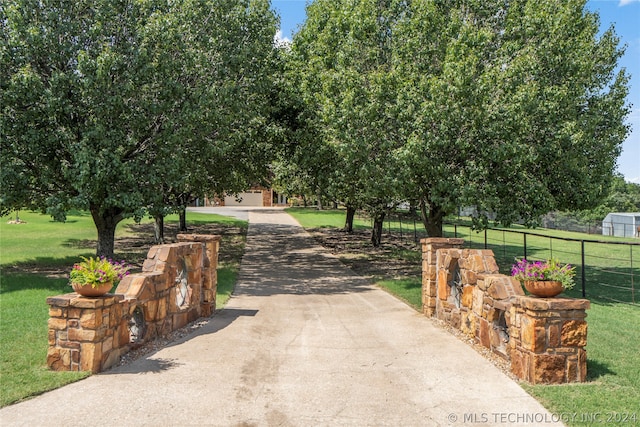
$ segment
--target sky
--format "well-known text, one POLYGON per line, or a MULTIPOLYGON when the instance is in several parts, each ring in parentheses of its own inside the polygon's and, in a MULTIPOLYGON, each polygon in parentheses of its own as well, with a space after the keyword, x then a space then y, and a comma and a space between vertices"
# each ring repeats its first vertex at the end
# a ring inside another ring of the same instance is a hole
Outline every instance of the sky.
MULTIPOLYGON (((599 13, 602 31, 606 30, 613 24, 622 45, 626 45, 626 53, 619 61, 619 65, 625 68, 631 76, 630 83, 630 90, 627 100, 632 106, 632 110, 626 121, 632 127, 631 132, 622 145, 622 153, 618 159, 618 165, 617 170, 630 182, 640 183, 640 0, 589 0, 586 5, 586 9, 599 13)), ((272 0, 272 7, 280 17, 280 31, 276 37, 290 40, 306 18, 305 8, 308 0, 272 0)))

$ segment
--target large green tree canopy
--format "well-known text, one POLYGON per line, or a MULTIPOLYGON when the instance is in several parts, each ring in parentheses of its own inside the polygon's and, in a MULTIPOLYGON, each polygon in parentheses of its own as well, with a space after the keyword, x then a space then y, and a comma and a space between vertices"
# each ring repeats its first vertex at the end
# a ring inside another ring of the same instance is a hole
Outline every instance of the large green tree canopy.
POLYGON ((596 205, 608 190, 622 142, 629 131, 624 121, 630 109, 626 102, 628 78, 624 70, 616 70, 617 60, 624 53, 612 28, 599 35, 598 15, 585 11, 585 0, 550 1, 460 0, 317 0, 308 7, 308 20, 294 37, 290 62, 296 70, 301 96, 323 139, 317 144, 332 143, 345 162, 330 172, 334 188, 355 188, 362 204, 379 199, 383 206, 391 200, 419 200, 429 235, 442 235, 442 218, 462 206, 475 205, 481 214, 477 225, 482 226, 488 212, 493 212, 505 225, 519 218, 532 225, 540 215, 554 209, 581 209, 596 205))
POLYGON ((98 229, 98 255, 113 254, 114 233, 117 222, 147 206, 159 212, 168 205, 185 202, 179 195, 208 191, 236 191, 264 174, 268 104, 275 69, 273 40, 277 21, 266 0, 88 0, 66 1, 40 0, 4 0, 0 6, 0 134, 2 170, 1 214, 18 207, 39 208, 60 215, 71 207, 89 208, 98 229))

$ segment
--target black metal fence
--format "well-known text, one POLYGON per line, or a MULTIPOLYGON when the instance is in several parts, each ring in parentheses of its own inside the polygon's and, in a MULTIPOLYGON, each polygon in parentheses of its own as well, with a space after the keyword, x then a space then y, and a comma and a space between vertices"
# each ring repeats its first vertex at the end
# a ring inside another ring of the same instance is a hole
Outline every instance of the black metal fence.
MULTIPOLYGON (((640 240, 636 242, 614 238, 584 239, 562 236, 563 231, 554 232, 553 236, 537 232, 506 229, 489 229, 478 232, 466 224, 445 223, 444 228, 444 236, 465 238, 465 247, 488 249, 492 249, 501 271, 508 274, 517 257, 532 260, 542 260, 553 258, 576 267, 576 287, 566 294, 576 297, 584 297, 604 303, 625 303, 640 307, 640 296, 638 288, 640 284, 640 240)), ((402 213, 387 216, 385 231, 406 240, 418 241, 424 237, 428 237, 421 222, 414 216, 402 213)))
POLYGON ((445 236, 465 238, 467 247, 492 249, 502 271, 509 271, 516 258, 526 258, 530 260, 542 260, 554 258, 563 263, 569 263, 576 267, 576 289, 571 292, 575 295, 602 301, 635 304, 640 303, 637 286, 640 278, 640 242, 629 242, 610 240, 581 239, 514 230, 496 229, 489 229, 477 232, 467 226, 448 223, 445 227, 445 236))

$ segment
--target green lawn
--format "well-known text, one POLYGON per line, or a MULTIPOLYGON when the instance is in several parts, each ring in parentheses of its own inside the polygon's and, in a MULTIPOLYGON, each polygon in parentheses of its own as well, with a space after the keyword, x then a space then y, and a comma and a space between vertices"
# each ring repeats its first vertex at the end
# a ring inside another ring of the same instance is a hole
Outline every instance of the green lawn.
MULTIPOLYGON (((2 386, 0 390, 0 407, 86 377, 90 373, 52 372, 46 367, 48 306, 45 298, 54 295, 71 292, 64 274, 79 257, 95 255, 95 242, 97 235, 90 215, 82 213, 73 213, 65 223, 54 222, 47 216, 29 212, 20 212, 20 218, 26 224, 7 224, 8 218, 0 220, 0 375, 2 386)), ((247 226, 245 221, 214 215, 187 213, 188 227, 203 227, 223 234, 218 275, 218 309, 228 300, 235 284, 247 226), (224 230, 234 230, 225 235, 224 230)), ((116 258, 138 263, 144 259, 151 243, 143 246, 127 245, 128 240, 150 231, 149 220, 139 225, 128 219, 119 224, 116 235, 116 258)), ((171 216, 166 219, 167 228, 175 227, 178 217, 171 216)))
MULTIPOLYGON (((591 302, 591 308, 588 312, 588 377, 586 383, 555 386, 532 386, 522 382, 523 387, 553 413, 572 414, 602 414, 600 420, 604 422, 607 414, 636 414, 636 423, 640 422, 640 306, 631 302, 630 283, 632 276, 640 285, 640 247, 589 243, 585 247, 586 261, 594 264, 586 270, 587 295, 591 302), (613 284, 620 288, 613 288, 602 284, 613 284), (634 264, 632 270, 630 264, 632 259, 634 264), (615 302, 623 299, 625 303, 615 302)), ((529 236, 527 241, 529 258, 544 258, 552 255, 565 262, 580 264, 580 242, 569 242, 529 236)), ((502 271, 507 274, 515 256, 522 256, 522 236, 500 231, 489 231, 487 237, 488 247, 494 250, 502 271)), ((343 227, 345 212, 340 210, 328 210, 319 212, 312 209, 295 208, 286 210, 306 228, 343 227)), ((397 280, 389 278, 379 279, 376 283, 419 310, 421 305, 421 277, 397 280)), ((484 247, 484 234, 458 227, 458 237, 466 238, 466 247, 484 247)), ((551 230, 535 230, 536 233, 579 239, 593 239, 598 236, 551 230)), ((400 224, 392 219, 391 224, 385 223, 385 228, 393 233, 399 232, 400 224)), ((453 238, 453 226, 446 226, 447 236, 453 238)), ((364 228, 369 222, 361 217, 358 224, 364 228)), ((571 291, 570 296, 580 297, 580 290, 571 291)), ((630 240, 609 238, 604 240, 616 242, 630 240)), ((572 425, 585 425, 575 421, 566 423, 572 425)), ((414 254, 410 258, 419 261, 419 257, 414 254)), ((393 256, 401 255, 402 251, 395 251, 393 256)))

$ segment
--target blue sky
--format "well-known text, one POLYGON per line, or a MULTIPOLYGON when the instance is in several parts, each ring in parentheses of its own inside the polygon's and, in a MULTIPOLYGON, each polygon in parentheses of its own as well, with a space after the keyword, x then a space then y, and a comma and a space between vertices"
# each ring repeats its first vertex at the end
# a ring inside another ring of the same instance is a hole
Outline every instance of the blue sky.
MULTIPOLYGON (((619 61, 619 65, 626 68, 631 77, 630 84, 631 88, 628 98, 628 103, 633 104, 632 111, 628 118, 628 122, 632 128, 631 133, 623 144, 623 151, 618 160, 618 170, 629 181, 640 183, 640 0, 588 0, 587 9, 598 12, 601 20, 601 30, 606 30, 612 23, 622 43, 627 45, 624 57, 619 61)), ((281 30, 280 37, 290 39, 306 18, 305 9, 308 0, 272 0, 272 7, 279 14, 281 21, 281 30)))

